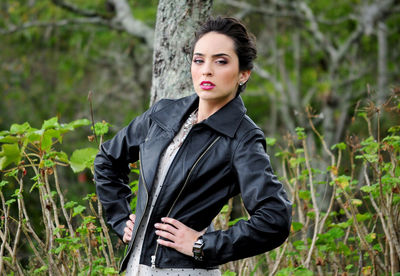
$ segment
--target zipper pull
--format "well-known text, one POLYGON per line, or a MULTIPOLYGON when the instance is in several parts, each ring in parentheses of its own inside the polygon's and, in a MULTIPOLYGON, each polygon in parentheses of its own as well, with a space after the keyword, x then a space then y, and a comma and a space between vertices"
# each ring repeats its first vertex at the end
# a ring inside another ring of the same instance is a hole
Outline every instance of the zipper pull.
POLYGON ((153 255, 151 257, 151 265, 152 263, 151 268, 153 268, 154 270, 155 266, 155 261, 156 257, 157 256, 153 255))

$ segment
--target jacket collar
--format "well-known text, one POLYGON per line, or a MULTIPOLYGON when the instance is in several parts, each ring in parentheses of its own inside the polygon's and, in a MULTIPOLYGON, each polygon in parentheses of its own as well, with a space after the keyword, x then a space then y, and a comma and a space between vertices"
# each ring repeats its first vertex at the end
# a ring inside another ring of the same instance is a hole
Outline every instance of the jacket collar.
MULTIPOLYGON (((182 98, 174 102, 151 114, 151 118, 164 129, 167 131, 172 131, 177 133, 189 114, 195 110, 198 106, 199 99, 197 95, 195 94, 182 98)), ((235 134, 246 112, 246 109, 240 96, 236 97, 208 118, 200 123, 206 125, 223 134, 232 138, 235 134)))

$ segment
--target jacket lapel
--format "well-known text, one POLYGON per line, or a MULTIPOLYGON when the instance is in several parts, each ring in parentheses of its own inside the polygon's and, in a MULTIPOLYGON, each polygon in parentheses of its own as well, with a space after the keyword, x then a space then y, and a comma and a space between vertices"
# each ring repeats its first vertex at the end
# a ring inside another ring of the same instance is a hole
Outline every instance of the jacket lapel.
MULTIPOLYGON (((181 127, 191 112, 193 112, 198 106, 198 96, 195 94, 171 102, 157 111, 151 114, 150 118, 164 131, 155 137, 148 137, 141 150, 141 161, 143 165, 143 170, 144 178, 149 192, 151 190, 157 171, 161 154, 170 143, 181 127)), ((236 97, 215 113, 201 123, 226 136, 233 138, 246 112, 243 102, 241 97, 236 97)), ((211 141, 202 141, 202 146, 206 145, 211 141)))

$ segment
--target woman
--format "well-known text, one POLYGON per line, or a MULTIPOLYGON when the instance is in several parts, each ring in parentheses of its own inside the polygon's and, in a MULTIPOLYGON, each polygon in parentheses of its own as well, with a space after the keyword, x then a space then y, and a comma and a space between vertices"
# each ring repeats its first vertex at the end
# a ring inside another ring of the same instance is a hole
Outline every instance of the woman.
POLYGON ((265 149, 265 138, 263 133, 248 116, 240 96, 250 76, 256 54, 256 49, 252 37, 241 23, 232 18, 216 18, 206 22, 196 34, 194 44, 191 71, 195 95, 176 100, 161 100, 119 132, 109 141, 104 143, 95 160, 95 177, 98 196, 105 209, 108 221, 123 241, 130 244, 120 270, 127 270, 127 275, 221 275, 217 266, 226 262, 252 256, 272 249, 283 243, 289 232, 291 217, 291 205, 281 184, 273 173, 265 149), (227 201, 240 192, 244 203, 251 217, 248 221, 242 220, 226 231, 214 231, 209 225, 227 201), (136 213, 132 215, 129 205, 132 194, 128 184, 129 163, 140 161, 141 172, 137 197, 136 213))

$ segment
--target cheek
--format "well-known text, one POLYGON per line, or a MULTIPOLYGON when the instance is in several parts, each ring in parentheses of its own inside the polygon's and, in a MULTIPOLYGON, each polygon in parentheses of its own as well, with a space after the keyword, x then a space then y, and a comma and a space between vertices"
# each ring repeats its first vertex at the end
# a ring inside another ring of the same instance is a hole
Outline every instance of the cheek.
POLYGON ((192 66, 191 67, 191 75, 193 80, 197 79, 199 74, 198 75, 198 70, 196 70, 196 67, 192 66))
POLYGON ((236 72, 232 72, 232 70, 226 70, 221 76, 226 83, 232 83, 230 84, 235 85, 238 79, 238 74, 236 72))

